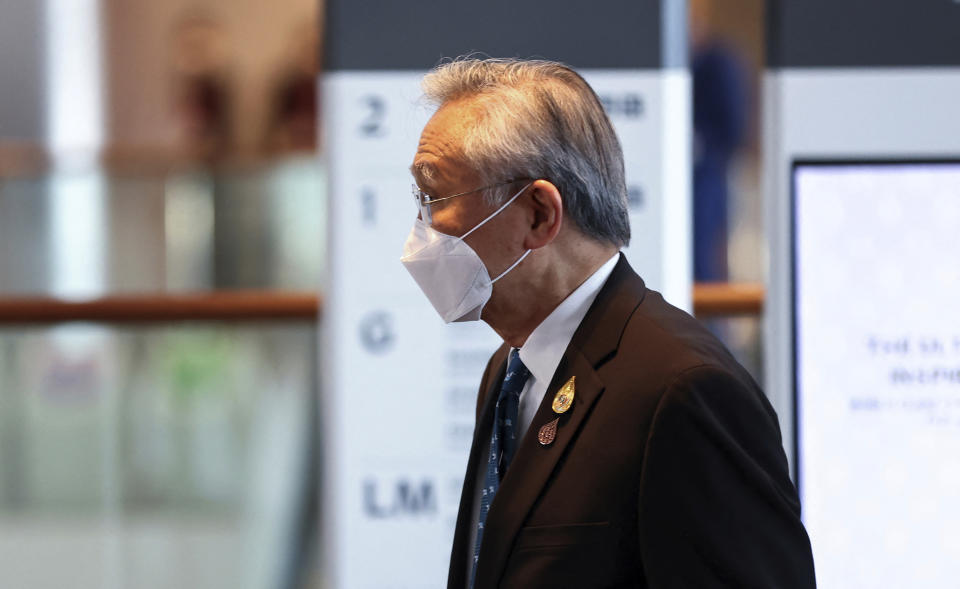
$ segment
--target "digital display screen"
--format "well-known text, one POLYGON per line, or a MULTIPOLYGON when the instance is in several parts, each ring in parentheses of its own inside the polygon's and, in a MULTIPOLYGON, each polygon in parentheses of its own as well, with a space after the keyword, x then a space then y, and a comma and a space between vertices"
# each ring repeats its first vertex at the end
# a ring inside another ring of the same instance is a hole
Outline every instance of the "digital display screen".
POLYGON ((820 588, 960 587, 960 162, 795 162, 793 169, 793 278, 796 464, 804 521, 811 538, 820 588))

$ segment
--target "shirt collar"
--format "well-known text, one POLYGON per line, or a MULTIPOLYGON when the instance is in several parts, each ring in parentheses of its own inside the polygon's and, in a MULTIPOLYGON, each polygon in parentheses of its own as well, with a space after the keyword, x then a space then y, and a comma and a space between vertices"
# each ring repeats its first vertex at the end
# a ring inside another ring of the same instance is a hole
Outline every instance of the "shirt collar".
POLYGON ((619 251, 606 262, 565 299, 535 328, 519 351, 520 358, 536 381, 542 381, 547 385, 551 379, 578 326, 582 321, 603 285, 613 270, 619 258, 619 251))

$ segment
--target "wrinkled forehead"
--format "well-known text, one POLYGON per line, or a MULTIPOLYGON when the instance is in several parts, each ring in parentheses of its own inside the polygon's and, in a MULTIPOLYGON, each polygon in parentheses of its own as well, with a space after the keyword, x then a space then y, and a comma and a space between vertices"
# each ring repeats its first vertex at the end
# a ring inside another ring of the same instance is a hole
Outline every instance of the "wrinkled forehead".
POLYGON ((470 167, 463 154, 464 139, 476 119, 476 112, 469 103, 458 101, 440 106, 423 129, 415 156, 410 171, 420 188, 428 192, 438 186, 443 186, 471 172, 470 167))

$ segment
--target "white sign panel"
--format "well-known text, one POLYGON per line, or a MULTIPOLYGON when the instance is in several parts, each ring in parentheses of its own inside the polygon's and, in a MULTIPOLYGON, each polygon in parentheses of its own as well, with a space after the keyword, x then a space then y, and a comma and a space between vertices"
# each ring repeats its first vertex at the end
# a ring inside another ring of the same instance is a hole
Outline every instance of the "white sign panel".
MULTIPOLYGON (((477 387, 488 358, 501 341, 484 323, 444 325, 398 260, 416 214, 408 168, 414 156, 420 132, 432 113, 420 100, 420 72, 343 72, 326 74, 323 84, 325 150, 330 179, 330 261, 323 317, 322 373, 324 466, 323 517, 326 570, 332 589, 444 588, 463 477, 474 427, 477 387)), ((630 71, 587 71, 585 76, 603 98, 624 146, 631 200, 633 243, 627 255, 654 288, 662 282, 671 288, 666 295, 686 307, 690 289, 688 192, 689 156, 688 81, 685 74, 630 71)))
POLYGON ((332 573, 332 588, 444 587, 466 456, 472 437, 477 384, 488 357, 501 341, 483 324, 444 325, 398 260, 416 214, 409 171, 420 133, 431 112, 420 103, 419 73, 358 73, 328 73, 323 87, 327 158, 330 175, 330 272, 324 311, 324 450, 326 457, 324 511, 328 572, 332 573))
MULTIPOLYGON (((764 169, 767 199, 767 232, 771 258, 764 309, 765 335, 765 389, 779 417, 783 439, 788 442, 794 438, 793 421, 792 381, 794 372, 790 337, 792 316, 790 260, 792 211, 789 204, 792 162, 797 159, 910 158, 948 157, 960 153, 960 117, 956 116, 956 97, 960 95, 960 68, 875 69, 837 68, 797 68, 766 73, 764 97, 764 169)), ((793 445, 787 443, 787 455, 793 465, 793 445)))
POLYGON ((799 165, 795 177, 795 270, 797 437, 797 461, 805 524, 811 537, 819 585, 826 588, 921 587, 952 587, 960 576, 960 392, 960 241, 960 164, 799 165))

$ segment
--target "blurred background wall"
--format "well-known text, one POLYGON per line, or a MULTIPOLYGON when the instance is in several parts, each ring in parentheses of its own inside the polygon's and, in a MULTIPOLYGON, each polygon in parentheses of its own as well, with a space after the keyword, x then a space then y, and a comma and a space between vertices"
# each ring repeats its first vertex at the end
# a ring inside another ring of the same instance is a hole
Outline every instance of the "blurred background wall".
MULTIPOLYGON (((324 181, 316 156, 316 90, 319 6, 313 1, 249 2, 42 2, 3 0, 0 11, 0 296, 14 303, 44 302, 49 295, 71 300, 135 295, 152 298, 160 311, 177 306, 167 295, 243 289, 318 291, 324 262, 324 181), (80 100, 88 88, 94 101, 80 100)), ((211 320, 199 314, 174 323, 155 320, 149 312, 124 322, 24 322, 15 309, 0 326, 0 562, 4 587, 292 587, 306 584, 314 523, 316 356, 315 320, 211 320)))

